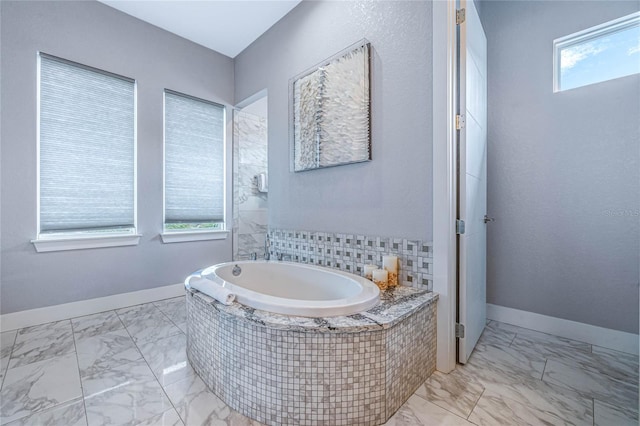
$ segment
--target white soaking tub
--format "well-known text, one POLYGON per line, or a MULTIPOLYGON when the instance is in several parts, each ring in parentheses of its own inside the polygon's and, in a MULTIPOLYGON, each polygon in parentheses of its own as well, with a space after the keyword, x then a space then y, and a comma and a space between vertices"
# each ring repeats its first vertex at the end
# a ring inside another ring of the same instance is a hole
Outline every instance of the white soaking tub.
POLYGON ((229 290, 236 295, 236 302, 257 309, 280 314, 310 317, 324 317, 349 315, 367 310, 378 304, 380 292, 377 286, 367 279, 349 273, 323 267, 289 262, 269 261, 239 261, 214 265, 188 277, 185 283, 188 288, 190 279, 203 277, 211 280, 229 290))

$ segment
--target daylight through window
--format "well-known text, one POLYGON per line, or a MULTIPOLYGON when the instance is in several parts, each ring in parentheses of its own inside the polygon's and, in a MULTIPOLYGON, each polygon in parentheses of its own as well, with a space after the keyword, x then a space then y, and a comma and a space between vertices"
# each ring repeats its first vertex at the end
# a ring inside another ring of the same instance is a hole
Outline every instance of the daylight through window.
POLYGON ((164 143, 165 171, 164 183, 165 203, 165 231, 175 232, 201 230, 224 230, 224 163, 225 111, 224 106, 166 90, 165 95, 165 139, 164 143))
POLYGON ((135 233, 135 166, 136 160, 135 143, 135 81, 48 55, 39 54, 39 238, 54 237, 58 235, 135 233))
POLYGON ((640 73, 640 12, 638 12, 559 39, 554 40, 554 91, 558 92, 634 74, 640 73))

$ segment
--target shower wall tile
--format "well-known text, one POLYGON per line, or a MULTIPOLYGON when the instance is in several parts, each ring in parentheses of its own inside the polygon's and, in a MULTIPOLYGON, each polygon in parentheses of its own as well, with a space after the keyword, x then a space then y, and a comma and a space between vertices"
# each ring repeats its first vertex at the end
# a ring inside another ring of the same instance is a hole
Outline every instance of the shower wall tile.
POLYGON ((264 250, 264 240, 267 229, 268 194, 258 191, 256 176, 261 173, 267 173, 268 160, 267 125, 266 119, 241 111, 234 111, 233 175, 233 259, 247 259, 253 253, 257 253, 260 258, 264 250))
POLYGON ((271 241, 271 254, 274 259, 278 253, 291 257, 292 261, 330 267, 359 275, 363 274, 364 264, 374 264, 381 267, 383 256, 390 255, 398 256, 400 265, 399 276, 399 284, 433 291, 433 246, 431 242, 417 240, 388 237, 319 232, 298 230, 270 229, 268 233, 271 241))

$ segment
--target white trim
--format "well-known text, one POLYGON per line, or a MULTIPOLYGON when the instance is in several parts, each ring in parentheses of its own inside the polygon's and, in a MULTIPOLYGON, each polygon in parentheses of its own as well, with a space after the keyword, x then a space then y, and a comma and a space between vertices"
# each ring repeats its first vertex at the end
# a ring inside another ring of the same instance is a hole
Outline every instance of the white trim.
POLYGON ((455 327, 456 299, 456 250, 455 227, 456 201, 456 160, 454 122, 455 110, 455 67, 456 47, 455 2, 435 1, 433 5, 433 162, 433 219, 434 265, 433 288, 439 295, 437 310, 437 370, 447 373, 453 370, 456 364, 455 327))
POLYGON ((161 233, 162 243, 171 243, 195 241, 216 240, 222 240, 227 238, 229 231, 223 230, 216 231, 196 231, 174 232, 161 233))
POLYGON ((496 305, 487 303, 487 318, 498 321, 570 339, 584 342, 618 351, 637 355, 639 351, 639 335, 578 322, 496 305))
POLYGON ((0 315, 0 323, 1 331, 7 331, 57 321, 73 318, 150 302, 184 295, 184 283, 170 285, 103 297, 22 311, 0 315))
POLYGON ((128 234, 124 235, 100 235, 92 236, 51 238, 30 240, 38 253, 45 252, 72 250, 100 248, 138 245, 141 235, 139 234, 128 234))

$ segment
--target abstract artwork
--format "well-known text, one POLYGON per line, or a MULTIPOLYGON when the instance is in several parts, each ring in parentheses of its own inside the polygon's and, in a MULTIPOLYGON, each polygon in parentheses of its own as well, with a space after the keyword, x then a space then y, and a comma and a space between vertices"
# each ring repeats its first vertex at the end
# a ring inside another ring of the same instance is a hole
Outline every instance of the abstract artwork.
POLYGON ((370 44, 365 39, 292 79, 290 83, 293 145, 293 170, 297 172, 340 165, 367 161, 371 159, 370 130, 370 44))

